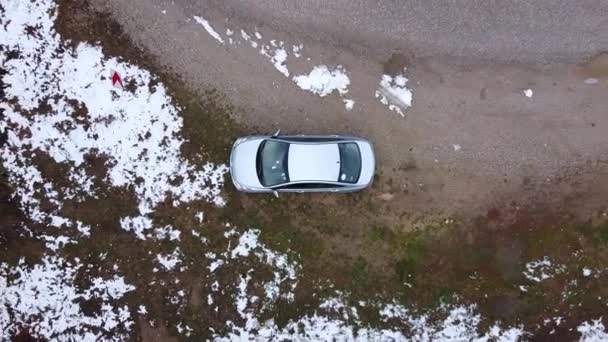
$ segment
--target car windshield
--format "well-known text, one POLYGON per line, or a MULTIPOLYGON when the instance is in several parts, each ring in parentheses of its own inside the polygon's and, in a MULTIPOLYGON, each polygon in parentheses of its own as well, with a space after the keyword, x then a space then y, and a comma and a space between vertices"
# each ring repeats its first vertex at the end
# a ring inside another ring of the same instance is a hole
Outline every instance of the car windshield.
POLYGON ((258 150, 256 165, 259 181, 265 186, 273 186, 284 183, 289 181, 288 171, 287 167, 289 144, 285 142, 273 140, 264 140, 261 144, 258 150))
POLYGON ((349 183, 356 183, 359 178, 361 170, 361 155, 357 143, 339 143, 340 163, 339 181, 349 183))

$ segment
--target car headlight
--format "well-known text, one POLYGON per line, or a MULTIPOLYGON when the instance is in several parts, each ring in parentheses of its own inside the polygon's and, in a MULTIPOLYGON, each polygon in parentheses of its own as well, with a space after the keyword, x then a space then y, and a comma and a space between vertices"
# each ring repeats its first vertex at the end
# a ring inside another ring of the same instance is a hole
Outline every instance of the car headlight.
POLYGON ((233 146, 235 147, 242 143, 245 139, 242 137, 240 138, 238 138, 235 142, 233 146))

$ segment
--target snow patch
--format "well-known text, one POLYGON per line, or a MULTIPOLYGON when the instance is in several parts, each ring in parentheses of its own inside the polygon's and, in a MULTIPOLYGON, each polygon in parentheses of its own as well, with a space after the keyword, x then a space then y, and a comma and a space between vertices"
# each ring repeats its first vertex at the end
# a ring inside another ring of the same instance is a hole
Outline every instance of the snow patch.
POLYGON ((526 263, 526 269, 523 273, 527 279, 536 282, 540 282, 547 279, 551 278, 556 275, 560 274, 566 271, 565 265, 557 264, 552 263, 551 257, 545 256, 541 259, 540 259, 526 263))
POLYGON ((592 270, 588 268, 584 267, 582 272, 583 274, 583 276, 587 277, 591 276, 592 272, 592 270))
POLYGON ((145 232, 153 227, 152 221, 150 218, 142 216, 136 217, 126 217, 121 219, 120 223, 123 230, 134 232, 138 238, 142 239, 146 239, 144 232, 145 232))
MULTIPOLYGON (((177 230, 167 224, 166 226, 154 229, 154 234, 155 238, 159 240, 162 239, 168 239, 171 241, 180 241, 181 231, 177 230)), ((152 235, 148 235, 149 238, 152 235)))
POLYGON ((180 258, 181 257, 181 253, 178 247, 171 254, 165 255, 157 254, 157 260, 162 267, 167 271, 173 270, 178 264, 182 262, 180 258))
POLYGON ((403 111, 412 106, 412 92, 407 87, 408 79, 401 74, 394 77, 385 74, 382 77, 378 88, 375 93, 375 97, 379 99, 381 103, 388 106, 390 110, 399 114, 404 117, 403 111))
POLYGON ((301 51, 303 48, 303 44, 298 44, 300 45, 292 45, 292 51, 294 55, 296 58, 300 58, 301 56, 301 51))
POLYGON ((139 305, 138 309, 138 313, 144 315, 148 313, 146 308, 145 305, 139 305))
POLYGON ((286 50, 282 48, 280 48, 275 50, 274 55, 271 59, 271 61, 276 69, 284 75, 284 76, 289 77, 289 72, 286 66, 287 54, 286 50))
POLYGON ((355 101, 351 99, 343 99, 344 105, 345 103, 345 108, 347 111, 351 111, 354 107, 355 101))
POLYGON ((194 20, 201 25, 202 25, 209 35, 222 44, 224 44, 224 42, 219 33, 215 31, 211 25, 210 26, 209 22, 202 17, 198 16, 193 16, 194 20))
POLYGON ((314 67, 308 75, 299 75, 294 77, 293 80, 301 89, 309 91, 322 97, 326 96, 337 90, 339 95, 343 95, 347 93, 350 80, 346 73, 345 69, 340 65, 331 69, 324 65, 320 65, 314 67))
POLYGON ((239 240, 239 244, 231 251, 231 258, 235 259, 234 258, 238 256, 245 257, 249 255, 250 251, 257 247, 258 243, 259 231, 255 230, 248 230, 240 236, 239 240))
POLYGON ((526 97, 531 98, 533 95, 533 90, 531 89, 525 89, 523 92, 526 97))
POLYGON ((608 334, 605 329, 605 327, 601 320, 601 318, 590 322, 585 322, 578 326, 577 330, 581 335, 580 342, 597 342, 608 341, 608 334))

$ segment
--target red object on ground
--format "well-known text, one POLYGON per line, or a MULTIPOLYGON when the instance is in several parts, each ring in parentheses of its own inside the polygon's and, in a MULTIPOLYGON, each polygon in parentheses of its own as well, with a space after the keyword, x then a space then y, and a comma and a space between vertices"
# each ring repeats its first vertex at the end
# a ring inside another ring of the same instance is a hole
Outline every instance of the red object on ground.
POLYGON ((122 81, 119 75, 115 70, 112 76, 112 83, 114 87, 117 83, 122 87, 123 86, 122 81))

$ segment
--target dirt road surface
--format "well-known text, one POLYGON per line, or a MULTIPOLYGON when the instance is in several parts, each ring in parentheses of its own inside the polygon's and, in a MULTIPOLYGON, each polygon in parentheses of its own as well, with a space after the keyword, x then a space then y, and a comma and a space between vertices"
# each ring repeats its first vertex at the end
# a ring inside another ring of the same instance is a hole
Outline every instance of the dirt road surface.
POLYGON ((608 3, 604 1, 477 1, 462 3, 399 1, 238 1, 92 0, 95 9, 109 12, 124 28, 133 41, 156 56, 162 65, 182 76, 195 89, 219 88, 237 108, 237 119, 252 133, 264 133, 279 128, 288 133, 332 133, 368 136, 377 149, 379 177, 371 193, 405 210, 454 214, 481 214, 490 207, 512 202, 518 206, 540 201, 592 210, 608 205, 600 189, 608 187, 608 57, 599 54, 608 50, 608 3), (294 75, 307 74, 315 65, 344 66, 351 81, 348 96, 356 101, 352 111, 346 111, 342 100, 336 93, 322 98, 301 89, 289 78, 294 75), (402 118, 373 96, 383 73, 392 73, 405 67, 414 102, 402 118), (302 58, 294 59, 291 51, 286 63, 291 76, 286 78, 239 34, 242 28, 248 33, 259 32, 263 41, 283 41, 289 46, 303 44, 302 58), (201 16, 216 30, 225 44, 218 43, 193 17, 201 16), (531 98, 524 95, 525 89, 533 90, 531 98), (228 37, 226 29, 236 32, 228 37))

